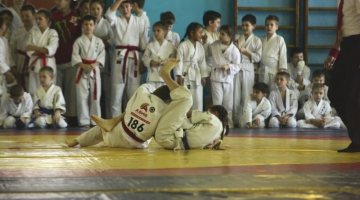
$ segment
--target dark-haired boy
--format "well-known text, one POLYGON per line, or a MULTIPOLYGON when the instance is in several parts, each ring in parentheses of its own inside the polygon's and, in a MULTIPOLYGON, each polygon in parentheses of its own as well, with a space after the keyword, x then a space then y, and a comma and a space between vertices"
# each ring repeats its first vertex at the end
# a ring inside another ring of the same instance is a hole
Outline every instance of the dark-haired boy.
POLYGON ((105 46, 101 38, 96 37, 93 33, 95 28, 95 16, 87 15, 82 18, 82 24, 83 34, 74 42, 72 56, 72 66, 78 67, 76 78, 77 111, 78 122, 79 126, 83 126, 88 127, 95 124, 90 118, 90 114, 101 116, 100 102, 101 88, 101 76, 99 67, 104 67, 105 63, 105 46))
POLYGON ((24 5, 21 9, 21 17, 23 25, 13 30, 10 42, 9 43, 16 67, 18 81, 23 87, 28 92, 28 76, 25 75, 28 67, 30 57, 27 55, 26 50, 27 43, 31 30, 35 28, 34 24, 35 14, 35 9, 32 5, 28 4, 29 5, 24 5))
POLYGON ((287 64, 288 71, 291 77, 289 85, 289 89, 293 90, 297 95, 297 98, 300 99, 304 90, 305 90, 305 87, 311 83, 310 79, 310 72, 311 74, 310 68, 306 66, 304 61, 303 60, 303 50, 299 48, 292 48, 290 55, 290 60, 292 61, 287 64))
MULTIPOLYGON (((242 112, 244 106, 245 100, 252 92, 253 86, 257 79, 254 74, 257 74, 257 64, 260 60, 262 53, 262 44, 260 38, 259 38, 253 34, 253 31, 256 27, 256 17, 250 14, 246 14, 242 19, 242 29, 243 33, 236 35, 235 43, 239 50, 242 55, 242 62, 241 69, 234 77, 234 106, 233 119, 236 124, 238 121, 239 123, 240 115, 242 112)), ((237 126, 235 123, 235 128, 237 126)))
POLYGON ((21 85, 13 85, 10 89, 8 94, 4 94, 6 95, 0 107, 0 128, 24 128, 30 121, 32 110, 33 104, 32 99, 29 93, 24 92, 24 90, 21 85))
POLYGON ((265 126, 265 120, 270 116, 271 112, 271 104, 269 100, 265 97, 270 93, 268 86, 264 83, 255 83, 253 87, 253 91, 252 94, 245 99, 243 114, 240 121, 240 127, 243 128, 264 128, 265 126))
POLYGON ((262 44, 262 54, 260 63, 259 74, 259 81, 267 84, 270 90, 276 89, 275 78, 278 71, 283 71, 287 69, 287 51, 286 44, 283 37, 275 34, 279 27, 279 18, 274 15, 268 15, 265 21, 266 36, 261 38, 262 44))

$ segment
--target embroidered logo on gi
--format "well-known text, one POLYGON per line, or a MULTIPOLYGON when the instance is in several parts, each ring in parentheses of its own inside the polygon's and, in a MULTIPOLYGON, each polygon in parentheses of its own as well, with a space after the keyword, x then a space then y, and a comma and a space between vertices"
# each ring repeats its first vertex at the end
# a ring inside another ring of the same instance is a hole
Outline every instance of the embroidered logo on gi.
POLYGON ((152 113, 156 112, 155 111, 155 108, 154 107, 150 107, 150 110, 148 110, 152 113))
POLYGON ((140 109, 145 110, 146 113, 148 110, 148 105, 150 104, 147 103, 145 103, 141 105, 140 108, 140 109))

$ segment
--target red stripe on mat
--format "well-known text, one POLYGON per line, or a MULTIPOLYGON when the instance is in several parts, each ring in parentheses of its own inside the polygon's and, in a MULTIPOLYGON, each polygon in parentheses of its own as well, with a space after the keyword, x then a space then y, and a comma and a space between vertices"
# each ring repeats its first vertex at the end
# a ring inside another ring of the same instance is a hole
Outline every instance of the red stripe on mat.
POLYGON ((277 174, 282 173, 305 172, 324 172, 347 171, 360 171, 360 162, 355 163, 345 163, 323 164, 303 164, 265 165, 243 166, 214 167, 192 168, 184 168, 178 169, 174 168, 168 169, 116 169, 108 170, 104 169, 90 170, 67 169, 69 170, 61 169, 48 170, 40 169, 8 170, 0 170, 0 177, 77 177, 98 177, 131 176, 137 177, 148 176, 166 176, 211 175, 224 175, 247 174, 277 174))

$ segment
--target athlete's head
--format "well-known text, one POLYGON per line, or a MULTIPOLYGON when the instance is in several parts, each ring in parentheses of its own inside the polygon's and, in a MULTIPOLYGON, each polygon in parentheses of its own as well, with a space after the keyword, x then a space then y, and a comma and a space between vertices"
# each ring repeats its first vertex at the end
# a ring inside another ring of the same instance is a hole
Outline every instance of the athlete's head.
POLYGON ((158 97, 164 101, 165 103, 169 104, 171 101, 170 91, 168 87, 165 85, 163 86, 162 86, 156 89, 153 93, 153 95, 157 96, 158 97))
POLYGON ((218 117, 220 121, 221 121, 223 126, 223 130, 221 133, 220 139, 212 148, 217 150, 220 149, 220 146, 225 135, 227 135, 229 132, 228 117, 228 113, 226 109, 223 106, 219 105, 214 105, 210 107, 209 107, 208 111, 218 117))

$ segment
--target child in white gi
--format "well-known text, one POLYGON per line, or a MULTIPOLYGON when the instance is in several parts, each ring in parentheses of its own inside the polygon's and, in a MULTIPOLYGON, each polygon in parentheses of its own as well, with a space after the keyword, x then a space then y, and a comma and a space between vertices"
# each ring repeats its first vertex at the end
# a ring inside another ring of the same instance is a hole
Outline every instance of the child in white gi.
POLYGON ((211 91, 213 103, 215 105, 221 105, 225 107, 228 113, 228 123, 230 128, 233 128, 232 114, 233 108, 233 82, 234 76, 241 68, 241 57, 240 53, 237 48, 233 43, 234 31, 231 26, 225 25, 220 28, 220 35, 219 39, 210 45, 206 49, 207 57, 211 57, 213 61, 210 78, 211 80, 211 91))
POLYGON ((179 85, 183 85, 187 86, 192 94, 193 100, 193 104, 192 109, 202 111, 203 109, 203 87, 206 83, 206 79, 209 75, 209 70, 206 65, 205 54, 204 48, 200 42, 202 38, 202 33, 203 29, 200 23, 193 22, 188 25, 183 41, 179 46, 177 53, 177 58, 180 62, 176 69, 177 81, 179 85), (186 36, 189 38, 185 40, 186 36))
POLYGON ((286 70, 287 66, 287 55, 286 50, 287 52, 286 45, 284 39, 280 36, 276 34, 276 30, 278 30, 279 24, 278 26, 279 21, 278 17, 274 15, 270 15, 265 19, 265 24, 267 35, 261 38, 262 44, 262 54, 260 62, 259 77, 259 82, 263 82, 267 84, 270 90, 276 89, 275 78, 278 71, 286 70))
MULTIPOLYGON (((175 18, 174 14, 170 11, 168 11, 160 14, 160 21, 166 24, 167 28, 165 39, 172 43, 174 45, 175 49, 177 49, 180 43, 180 37, 178 33, 172 31, 173 26, 175 22, 175 18)), ((151 38, 150 36, 150 42, 152 42, 156 40, 154 36, 154 34, 151 38)))
POLYGON ((306 86, 310 84, 310 72, 311 72, 309 67, 305 66, 305 62, 303 60, 303 50, 299 48, 293 48, 290 54, 291 62, 288 63, 287 66, 288 71, 291 77, 289 85, 289 89, 293 90, 296 94, 298 99, 302 96, 306 86))
POLYGON ((160 76, 158 72, 161 68, 167 61, 170 58, 175 58, 175 48, 171 42, 165 39, 165 35, 167 31, 167 27, 165 23, 158 21, 153 26, 153 30, 154 36, 156 40, 148 44, 146 48, 145 52, 142 58, 144 64, 147 68, 147 83, 151 85, 156 88, 166 84, 160 76))
POLYGON ((65 140, 69 147, 72 147, 78 144, 83 147, 95 145, 101 142, 110 147, 135 148, 146 148, 150 142, 155 133, 156 128, 159 124, 160 118, 163 118, 162 114, 168 106, 171 100, 171 104, 178 102, 187 102, 185 107, 176 107, 175 112, 181 112, 189 108, 192 103, 191 95, 187 88, 183 87, 177 87, 178 85, 174 82, 170 76, 170 70, 179 62, 174 59, 170 59, 161 69, 159 73, 167 85, 156 89, 147 83, 140 86, 127 105, 125 112, 116 118, 109 120, 104 120, 96 116, 92 116, 98 126, 91 129, 73 140, 65 140))
POLYGON ((112 29, 109 23, 103 16, 103 12, 105 7, 105 3, 101 0, 95 0, 90 2, 90 9, 91 15, 93 15, 96 19, 95 29, 93 34, 97 37, 101 38, 105 46, 106 53, 105 64, 104 68, 100 68, 101 76, 101 83, 103 94, 102 96, 105 101, 105 118, 110 119, 111 117, 111 77, 110 75, 111 73, 113 53, 113 44, 114 34, 112 29))
MULTIPOLYGON (((203 18, 203 23, 204 27, 202 41, 204 48, 208 48, 205 46, 211 44, 220 39, 219 38, 220 33, 218 31, 219 26, 220 28, 221 14, 215 11, 209 10, 204 13, 203 18)), ((213 105, 212 99, 211 88, 211 83, 210 78, 209 76, 206 80, 206 84, 204 88, 204 109, 206 109, 212 105, 213 105)), ((206 57, 206 63, 209 70, 210 71, 213 64, 212 57, 206 57)))
POLYGON ((82 18, 83 35, 76 40, 73 46, 72 61, 72 65, 78 67, 76 82, 77 106, 77 114, 79 126, 88 127, 91 125, 95 126, 95 123, 90 118, 90 114, 101 116, 100 102, 101 92, 101 81, 100 70, 99 68, 105 66, 105 47, 103 41, 99 38, 93 35, 93 33, 95 26, 95 19, 92 15, 87 15, 82 18))
POLYGON ((296 127, 296 122, 295 117, 298 107, 298 103, 295 92, 286 88, 290 80, 290 75, 286 72, 278 72, 275 79, 278 89, 271 91, 269 97, 272 107, 271 112, 272 116, 269 122, 269 127, 296 127))
POLYGON ((5 10, 1 10, 0 13, 0 17, 3 18, 4 21, 6 25, 6 28, 3 34, 3 38, 4 37, 9 41, 10 41, 13 28, 12 30, 12 22, 14 18, 13 14, 10 10, 6 9, 5 10))
POLYGON ((305 120, 301 120, 297 121, 297 126, 300 128, 339 128, 340 126, 340 122, 337 117, 336 120, 333 116, 332 117, 330 104, 324 100, 323 100, 325 93, 325 85, 316 83, 312 85, 312 98, 307 101, 304 105, 303 107, 305 115, 305 120))
POLYGON ((16 84, 16 82, 15 78, 11 72, 10 73, 10 69, 15 69, 15 65, 11 55, 11 51, 8 44, 8 41, 3 35, 7 28, 3 18, 0 17, 0 105, 3 97, 4 98, 7 93, 7 88, 12 86, 16 84))
POLYGON ((30 94, 25 92, 21 85, 15 85, 10 88, 9 92, 4 99, 4 101, 1 105, 0 110, 0 128, 25 128, 29 122, 31 118, 33 103, 30 94))
POLYGON ((21 17, 23 25, 13 30, 10 42, 9 44, 11 49, 12 55, 14 59, 16 65, 17 77, 18 81, 23 87, 28 92, 28 74, 27 72, 30 58, 26 52, 26 44, 30 35, 30 31, 36 28, 34 25, 35 12, 35 8, 30 4, 27 5, 24 5, 21 9, 21 17))
POLYGON ((236 44, 239 50, 242 55, 241 65, 241 69, 238 73, 234 75, 234 105, 233 118, 235 125, 233 126, 237 127, 240 119, 240 115, 243 111, 245 100, 252 92, 252 88, 254 83, 258 81, 258 72, 257 68, 262 54, 262 44, 260 38, 259 38, 253 34, 253 31, 256 27, 256 17, 250 14, 246 14, 242 19, 242 29, 243 33, 236 36, 235 44, 236 44))
POLYGON ((116 47, 116 51, 113 62, 114 64, 111 75, 112 85, 112 118, 121 115, 122 102, 125 106, 128 101, 139 87, 141 79, 139 70, 140 62, 142 62, 138 51, 142 52, 146 49, 147 31, 144 21, 138 17, 132 16, 131 11, 132 5, 131 1, 116 0, 111 6, 105 14, 111 25, 114 29, 114 35, 116 47), (116 16, 116 12, 118 8, 121 14, 120 16, 116 16))
POLYGON ((28 67, 29 75, 29 94, 34 95, 35 90, 40 86, 39 73, 40 68, 45 66, 49 66, 53 68, 55 75, 56 73, 56 62, 54 56, 59 45, 59 39, 56 30, 52 29, 52 20, 50 12, 41 8, 36 15, 36 19, 37 27, 30 31, 30 35, 27 43, 26 50, 28 55, 30 59, 28 67))
POLYGON ((242 116, 240 118, 240 127, 243 128, 264 128, 265 126, 265 120, 270 116, 271 112, 271 105, 270 101, 266 98, 270 91, 269 92, 268 86, 264 83, 255 83, 253 87, 253 93, 250 95, 245 99, 244 107, 242 116))
MULTIPOLYGON (((67 127, 67 124, 61 115, 66 112, 65 102, 64 97, 62 93, 61 88, 53 84, 54 76, 54 69, 48 66, 44 66, 39 70, 40 82, 41 85, 37 88, 34 94, 33 101, 34 104, 33 111, 35 119, 34 120, 35 127, 45 128, 49 124, 56 124, 57 127, 62 128, 67 127)), ((29 127, 33 126, 30 121, 29 127)))

